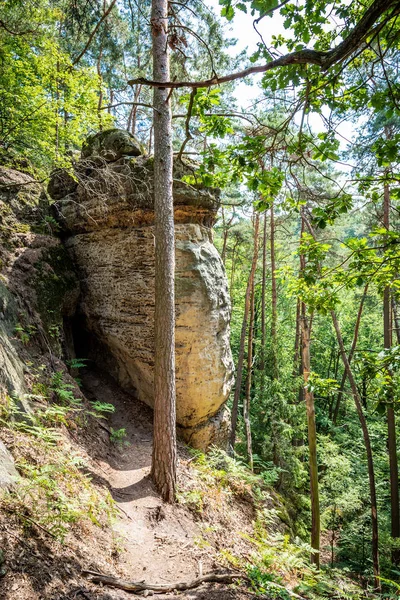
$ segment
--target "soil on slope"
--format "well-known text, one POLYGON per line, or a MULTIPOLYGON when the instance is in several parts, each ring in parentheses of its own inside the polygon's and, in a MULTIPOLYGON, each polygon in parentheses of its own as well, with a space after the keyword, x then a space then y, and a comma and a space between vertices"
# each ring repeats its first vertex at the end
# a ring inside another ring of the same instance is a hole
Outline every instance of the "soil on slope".
MULTIPOLYGON (((251 530, 252 509, 246 502, 231 509, 229 516, 223 507, 213 523, 205 522, 183 506, 164 504, 156 492, 149 477, 152 445, 152 414, 150 409, 123 391, 106 374, 88 370, 82 377, 83 389, 88 399, 114 404, 116 410, 106 421, 93 420, 92 427, 72 432, 75 449, 85 458, 92 481, 98 487, 109 490, 118 507, 111 540, 109 530, 89 526, 69 537, 63 546, 33 524, 31 532, 21 529, 18 518, 0 518, 0 546, 3 550, 7 572, 0 580, 0 598, 6 600, 105 600, 132 598, 132 594, 92 584, 81 574, 81 570, 92 570, 129 580, 162 583, 191 580, 214 569, 224 570, 218 560, 218 547, 235 545, 235 551, 244 554, 248 551, 248 546, 239 535, 235 539, 235 528, 241 531, 251 530), (113 442, 115 431, 125 429, 126 437, 119 443, 113 442), (220 534, 209 537, 205 532, 211 526, 220 534)), ((179 596, 194 600, 217 597, 221 600, 249 597, 245 591, 234 587, 208 584, 179 596)), ((182 483, 194 479, 190 469, 190 458, 182 444, 179 448, 178 474, 182 483)))

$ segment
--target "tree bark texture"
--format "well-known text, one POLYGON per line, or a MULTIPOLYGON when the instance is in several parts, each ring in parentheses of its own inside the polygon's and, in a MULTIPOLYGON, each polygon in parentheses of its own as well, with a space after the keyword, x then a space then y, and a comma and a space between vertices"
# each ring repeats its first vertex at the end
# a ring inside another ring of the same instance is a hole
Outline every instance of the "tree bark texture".
MULTIPOLYGON (((176 401, 175 376, 175 312, 174 289, 175 249, 173 200, 172 190, 173 180, 172 170, 173 164, 171 108, 167 89, 155 88, 153 97, 154 109, 154 162, 155 226, 155 357, 154 380, 154 432, 152 465, 151 474, 156 487, 165 501, 173 502, 175 496, 176 474, 176 401)), ((165 82, 169 80, 168 7, 168 0, 153 0, 151 20, 153 51, 153 76, 165 82)))

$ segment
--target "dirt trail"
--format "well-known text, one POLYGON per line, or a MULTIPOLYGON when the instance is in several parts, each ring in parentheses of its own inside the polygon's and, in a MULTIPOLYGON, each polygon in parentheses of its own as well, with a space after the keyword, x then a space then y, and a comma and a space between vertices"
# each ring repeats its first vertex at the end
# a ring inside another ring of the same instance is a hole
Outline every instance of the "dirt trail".
MULTIPOLYGON (((132 581, 145 581, 149 583, 168 583, 194 580, 202 567, 204 574, 222 567, 218 562, 220 548, 230 548, 235 555, 246 556, 250 549, 239 532, 249 530, 254 515, 248 501, 233 500, 211 495, 207 515, 190 511, 186 505, 164 505, 156 492, 149 477, 152 446, 152 413, 150 409, 125 392, 105 373, 88 370, 81 375, 84 393, 88 400, 112 403, 116 410, 108 420, 90 419, 89 426, 66 430, 72 442, 65 447, 85 458, 85 469, 95 485, 109 490, 119 509, 114 524, 114 539, 108 528, 102 529, 89 522, 72 529, 69 542, 63 545, 36 524, 32 531, 21 526, 20 519, 4 512, 0 521, 0 558, 5 555, 7 571, 5 577, 0 577, 0 598, 7 600, 129 600, 136 596, 123 591, 95 584, 82 574, 82 570, 93 570, 132 581), (112 442, 113 430, 126 429, 126 444, 118 445, 112 442)), ((251 598, 244 588, 210 583, 178 595, 183 600, 247 600, 251 598)), ((189 457, 184 445, 178 445, 178 476, 185 493, 202 485, 195 471, 186 462, 189 457)), ((26 450, 31 461, 36 455, 28 443, 26 450)), ((156 598, 169 600, 173 594, 162 594, 156 598)))
POLYGON ((118 564, 131 580, 143 580, 160 583, 194 579, 198 574, 200 560, 205 573, 214 567, 208 552, 201 548, 202 529, 193 520, 193 516, 179 506, 171 506, 163 504, 149 479, 152 447, 152 411, 133 397, 125 393, 109 378, 97 372, 88 371, 81 377, 85 394, 91 400, 95 399, 114 404, 115 411, 104 424, 101 437, 96 443, 95 459, 115 501, 120 509, 121 517, 115 525, 116 535, 121 537, 121 548, 125 548, 120 555, 118 564), (109 432, 121 429, 127 430, 124 444, 116 444, 111 441, 109 432))

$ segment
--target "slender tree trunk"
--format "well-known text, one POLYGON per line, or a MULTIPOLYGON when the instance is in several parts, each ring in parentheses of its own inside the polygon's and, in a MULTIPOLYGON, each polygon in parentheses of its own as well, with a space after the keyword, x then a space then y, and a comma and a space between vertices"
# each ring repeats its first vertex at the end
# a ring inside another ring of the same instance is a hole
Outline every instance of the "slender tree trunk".
POLYGON ((100 132, 103 128, 102 123, 102 111, 101 111, 103 100, 103 88, 102 90, 103 81, 101 69, 101 64, 103 49, 103 43, 102 41, 100 48, 96 64, 97 68, 97 72, 99 85, 99 92, 97 112, 98 114, 99 126, 100 132))
POLYGON ((151 125, 149 135, 148 148, 148 152, 150 155, 152 151, 153 141, 153 136, 154 126, 152 126, 151 125))
POLYGON ((262 277, 261 300, 261 363, 260 367, 262 372, 262 383, 264 379, 265 363, 266 330, 266 265, 267 235, 267 215, 265 211, 264 215, 263 230, 263 241, 262 264, 262 277))
POLYGON ((298 297, 296 308, 296 314, 295 335, 293 365, 293 376, 294 378, 298 376, 299 362, 300 359, 299 354, 300 341, 301 325, 300 318, 301 302, 298 297))
POLYGON ((397 303, 395 298, 393 294, 391 300, 392 304, 392 309, 393 317, 394 329, 396 333, 397 346, 398 345, 400 345, 400 321, 398 315, 397 303))
POLYGON ((342 359, 348 377, 356 407, 363 435, 367 458, 370 493, 371 511, 372 537, 372 550, 373 568, 376 588, 380 589, 380 581, 378 533, 378 520, 377 507, 376 490, 372 448, 365 416, 362 408, 361 401, 357 386, 345 350, 342 335, 335 311, 331 310, 331 314, 342 359))
MULTIPOLYGON (((299 331, 299 343, 301 343, 302 330, 301 327, 302 322, 306 315, 306 308, 304 302, 300 301, 299 304, 299 319, 298 323, 299 331)), ((304 370, 303 357, 303 353, 300 348, 299 357, 298 374, 303 377, 304 370)), ((299 385, 298 402, 299 404, 303 403, 304 399, 304 385, 299 385)), ((301 277, 306 265, 305 264, 305 259, 304 255, 300 255, 300 259, 299 276, 301 277)), ((301 221, 300 242, 301 244, 302 237, 305 230, 305 222, 302 210, 301 212, 301 221)))
POLYGON ((231 267, 230 286, 230 290, 231 304, 233 308, 233 289, 235 278, 236 258, 236 253, 238 242, 236 242, 233 247, 232 252, 232 263, 231 267))
MULTIPOLYGON (((398 467, 396 441, 396 430, 392 383, 390 382, 388 386, 387 416, 388 434, 388 441, 390 477, 391 517, 391 536, 398 544, 400 536, 399 488, 398 477, 398 467)), ((390 349, 392 345, 391 301, 391 291, 389 285, 384 289, 383 306, 384 332, 384 345, 385 349, 390 349)), ((388 232, 390 229, 390 191, 388 183, 384 184, 384 213, 383 224, 388 232)), ((400 549, 395 547, 392 549, 392 563, 396 565, 400 564, 400 549)), ((388 376, 393 376, 390 372, 388 376)))
POLYGON ((261 410, 260 415, 262 415, 264 410, 265 383, 266 377, 265 369, 266 361, 265 359, 266 355, 266 280, 267 266, 266 262, 267 246, 267 213, 264 211, 263 232, 262 265, 261 299, 261 353, 259 366, 260 372, 260 388, 261 410))
POLYGON ((226 256, 226 254, 227 242, 229 234, 229 230, 231 226, 235 216, 235 213, 233 212, 228 222, 225 221, 225 213, 223 207, 222 209, 223 231, 223 245, 221 254, 221 258, 225 266, 226 256))
MULTIPOLYGON (((154 379, 154 428, 153 451, 151 474, 155 484, 165 501, 173 502, 175 496, 176 474, 176 401, 175 378, 175 318, 174 285, 175 249, 173 199, 172 191, 173 177, 172 123, 169 90, 154 88, 153 102, 154 106, 154 184, 155 228, 155 356, 154 379)), ((160 81, 168 81, 170 76, 168 34, 168 0, 153 0, 151 20, 153 49, 153 78, 160 81)))
MULTIPOLYGON (((365 299, 366 299, 369 285, 368 282, 365 286, 363 294, 360 303, 358 311, 354 330, 353 339, 350 351, 348 357, 348 361, 350 366, 357 345, 360 325, 365 299)), ((347 372, 344 370, 337 396, 337 400, 333 416, 333 424, 336 425, 342 398, 347 377, 347 372)))
POLYGON ((320 564, 320 558, 319 554, 320 546, 320 518, 319 495, 317 452, 317 440, 315 416, 315 408, 313 392, 309 390, 308 383, 310 372, 310 331, 307 316, 303 315, 301 320, 302 338, 302 355, 304 386, 304 396, 306 404, 308 431, 309 455, 310 485, 311 510, 312 516, 311 541, 311 546, 316 552, 311 554, 311 562, 319 568, 320 564))
POLYGON ((258 243, 259 221, 259 213, 255 213, 254 234, 254 243, 252 263, 246 290, 244 313, 243 317, 239 350, 237 372, 234 397, 232 409, 231 421, 230 452, 234 451, 238 413, 239 402, 242 382, 245 344, 247 325, 250 307, 252 280, 253 282, 256 269, 258 256, 258 243))
MULTIPOLYGON (((138 107, 135 105, 133 105, 130 117, 130 127, 127 129, 134 135, 135 135, 136 129, 137 117, 137 113, 138 107)), ((135 89, 134 100, 136 104, 139 100, 142 87, 141 85, 137 85, 135 89)))
MULTIPOLYGON (((246 390, 245 400, 243 406, 243 416, 245 425, 247 449, 249 464, 252 471, 253 471, 253 462, 252 443, 251 424, 250 417, 251 395, 252 373, 253 351, 253 335, 254 327, 255 305, 255 298, 254 275, 251 282, 250 298, 250 319, 248 337, 247 371, 246 390)), ((255 238, 254 243, 258 243, 255 238)))
MULTIPOLYGON (((308 321, 307 312, 305 303, 301 301, 300 308, 301 340, 301 367, 304 382, 303 395, 306 405, 308 434, 309 456, 310 486, 310 493, 312 520, 311 537, 311 546, 316 552, 311 554, 311 562, 319 568, 320 564, 320 517, 319 494, 317 453, 317 439, 315 415, 315 405, 313 392, 308 389, 308 382, 310 374, 311 365, 310 350, 310 343, 312 323, 312 314, 308 321)), ((302 277, 306 267, 306 260, 304 255, 300 253, 300 271, 299 276, 302 277)), ((305 218, 303 212, 301 212, 301 230, 300 243, 305 229, 305 218)))
POLYGON ((274 208, 274 204, 272 201, 270 209, 270 248, 271 270, 271 335, 272 357, 272 369, 271 371, 272 379, 278 379, 277 348, 277 295, 276 276, 275 272, 276 268, 275 257, 275 227, 274 208))

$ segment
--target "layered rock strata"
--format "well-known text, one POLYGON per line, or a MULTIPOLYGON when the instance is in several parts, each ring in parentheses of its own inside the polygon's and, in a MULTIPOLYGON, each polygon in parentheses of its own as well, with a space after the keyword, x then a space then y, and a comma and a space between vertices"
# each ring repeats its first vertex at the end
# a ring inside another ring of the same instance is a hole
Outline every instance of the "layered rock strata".
MULTIPOLYGON (((86 158, 77 166, 78 182, 76 186, 66 185, 67 196, 57 202, 58 213, 67 234, 65 244, 78 270, 82 293, 80 307, 86 326, 114 357, 114 374, 125 389, 134 389, 140 399, 152 407, 153 401, 154 331, 154 228, 152 160, 142 156, 134 159, 123 157, 112 163, 97 160, 92 163, 86 158)), ((176 352, 177 424, 182 437, 194 447, 206 448, 211 444, 223 444, 227 439, 228 423, 224 406, 232 385, 233 366, 229 342, 230 301, 223 264, 212 240, 210 227, 214 221, 218 205, 218 195, 215 190, 197 189, 177 179, 183 174, 176 171, 174 189, 176 240, 176 352)), ((56 188, 60 199, 60 185, 56 188)))

